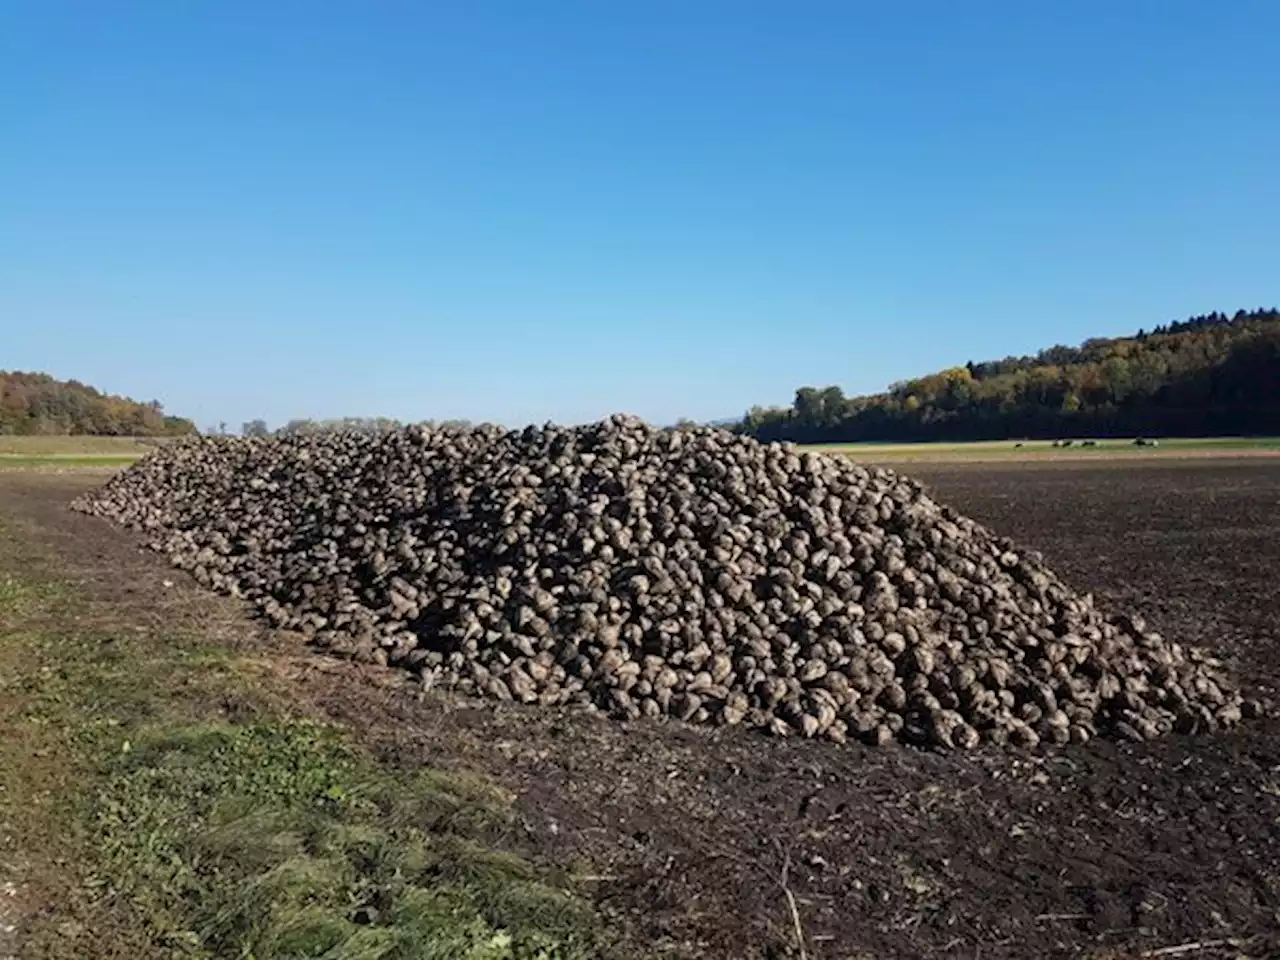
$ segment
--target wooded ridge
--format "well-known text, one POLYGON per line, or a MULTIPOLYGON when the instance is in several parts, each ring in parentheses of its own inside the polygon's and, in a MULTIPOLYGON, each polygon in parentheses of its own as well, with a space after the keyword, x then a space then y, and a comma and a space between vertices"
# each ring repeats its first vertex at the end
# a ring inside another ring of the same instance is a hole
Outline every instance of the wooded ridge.
POLYGON ((127 398, 105 394, 76 380, 62 381, 43 373, 9 372, 0 370, 0 434, 39 435, 174 436, 197 432, 195 424, 187 419, 166 415, 159 401, 140 402, 127 398))
POLYGON ((1069 437, 1280 435, 1280 310, 1240 311, 1230 317, 1217 312, 1143 331, 1131 337, 1089 339, 1078 347, 1054 346, 1033 355, 959 366, 891 385, 885 393, 848 398, 838 386, 799 388, 791 408, 751 408, 737 429, 763 440, 789 440, 807 443, 873 441, 887 442, 1069 437))

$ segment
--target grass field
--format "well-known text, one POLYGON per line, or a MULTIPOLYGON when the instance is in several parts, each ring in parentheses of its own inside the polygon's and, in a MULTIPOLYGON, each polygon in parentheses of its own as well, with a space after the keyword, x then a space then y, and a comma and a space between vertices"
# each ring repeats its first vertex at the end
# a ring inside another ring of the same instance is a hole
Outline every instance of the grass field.
POLYGON ((155 449, 157 444, 165 442, 164 438, 146 438, 103 436, 24 436, 0 435, 0 470, 15 469, 120 468, 128 465, 155 449))
POLYGON ((869 443, 810 445, 804 449, 844 455, 861 460, 886 462, 907 461, 965 461, 1066 459, 1087 458, 1174 458, 1220 456, 1280 456, 1280 437, 1257 438, 1222 437, 1218 438, 1181 438, 1160 440, 1159 447, 1137 447, 1129 440, 1098 440, 1094 447, 1083 447, 1078 440, 1069 447, 1055 449, 1048 440, 1026 440, 1020 448, 1015 441, 992 441, 953 443, 911 443, 891 444, 869 443))
POLYGON ((47 468, 118 468, 127 466, 139 460, 140 454, 90 454, 40 455, 0 454, 0 469, 47 468))
POLYGON ((34 436, 0 435, 0 456, 50 457, 57 456, 97 456, 106 455, 138 457, 150 451, 158 443, 163 443, 165 438, 103 436, 34 436))

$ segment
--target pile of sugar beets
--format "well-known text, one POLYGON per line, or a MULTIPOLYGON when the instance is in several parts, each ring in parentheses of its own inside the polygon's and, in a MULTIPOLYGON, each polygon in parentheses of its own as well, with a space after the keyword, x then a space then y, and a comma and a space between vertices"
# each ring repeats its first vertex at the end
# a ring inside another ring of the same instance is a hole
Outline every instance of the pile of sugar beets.
POLYGON ((889 471, 712 429, 664 430, 623 415, 590 426, 523 429, 413 427, 378 435, 343 433, 264 439, 204 438, 167 445, 76 502, 75 507, 146 532, 153 545, 203 584, 249 599, 278 626, 302 631, 331 652, 416 671, 426 684, 505 701, 593 706, 623 718, 669 716, 696 723, 743 724, 786 735, 955 747, 1081 743, 1099 735, 1144 740, 1164 733, 1228 729, 1261 708, 1238 694, 1207 655, 1148 631, 1138 617, 1107 617, 1048 570, 1040 558, 931 499, 917 482, 889 471))

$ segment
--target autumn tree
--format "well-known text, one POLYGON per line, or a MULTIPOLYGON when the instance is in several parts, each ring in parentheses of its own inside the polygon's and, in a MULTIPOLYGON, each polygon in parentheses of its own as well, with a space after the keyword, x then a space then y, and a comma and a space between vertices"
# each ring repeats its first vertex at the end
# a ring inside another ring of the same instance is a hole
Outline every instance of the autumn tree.
POLYGON ((194 433, 196 428, 190 420, 166 415, 160 403, 154 400, 142 402, 123 397, 105 394, 76 380, 60 381, 46 374, 0 371, 0 434, 21 434, 44 435, 73 434, 134 436, 170 436, 194 433))
POLYGON ((788 408, 752 407, 737 429, 762 439, 810 442, 875 440, 884 441, 998 439, 1013 437, 1251 434, 1280 434, 1280 312, 1272 308, 1226 314, 1217 312, 1167 324, 1128 338, 1091 338, 1078 347, 1056 345, 1031 356, 974 362, 890 385, 883 394, 846 398, 839 387, 802 386, 788 408))

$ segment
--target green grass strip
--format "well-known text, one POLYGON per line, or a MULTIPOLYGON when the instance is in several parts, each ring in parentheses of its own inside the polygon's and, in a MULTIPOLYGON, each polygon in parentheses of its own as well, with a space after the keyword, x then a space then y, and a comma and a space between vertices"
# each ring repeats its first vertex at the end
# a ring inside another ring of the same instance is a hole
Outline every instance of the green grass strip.
POLYGON ((504 847, 513 820, 509 797, 479 777, 428 770, 394 770, 381 765, 331 725, 275 715, 228 651, 203 647, 199 639, 65 628, 76 602, 57 588, 0 574, 0 692, 22 706, 13 736, 0 736, 0 819, 27 836, 63 837, 62 857, 77 860, 93 923, 50 926, 35 938, 33 955, 48 957, 143 954, 198 958, 325 958, 329 960, 578 960, 605 955, 610 933, 589 903, 504 847), (209 706, 228 694, 255 703, 246 723, 226 722, 209 706), (44 783, 48 802, 20 807, 15 799, 39 794, 53 754, 66 774, 62 785, 44 783))

